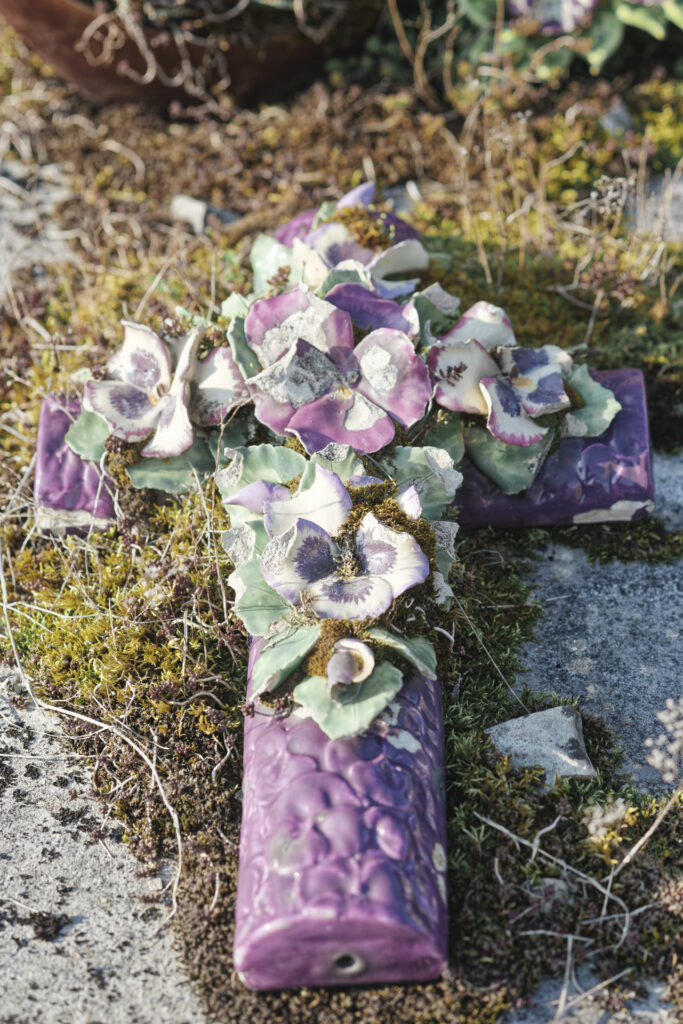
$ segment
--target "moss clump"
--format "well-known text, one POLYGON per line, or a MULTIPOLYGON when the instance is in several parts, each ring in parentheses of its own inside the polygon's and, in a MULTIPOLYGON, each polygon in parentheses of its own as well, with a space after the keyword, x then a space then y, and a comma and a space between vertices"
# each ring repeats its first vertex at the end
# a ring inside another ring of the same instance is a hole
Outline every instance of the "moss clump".
POLYGON ((372 210, 358 207, 346 207, 335 211, 330 220, 343 224, 360 245, 371 250, 377 250, 385 248, 393 243, 395 232, 394 227, 383 220, 381 214, 372 210))

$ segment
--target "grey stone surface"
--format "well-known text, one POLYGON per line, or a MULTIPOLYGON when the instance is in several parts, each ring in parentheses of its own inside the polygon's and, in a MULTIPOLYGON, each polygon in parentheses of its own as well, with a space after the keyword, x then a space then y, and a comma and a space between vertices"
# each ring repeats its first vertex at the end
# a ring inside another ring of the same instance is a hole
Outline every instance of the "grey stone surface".
POLYGON ((680 173, 672 176, 655 176, 650 179, 646 187, 644 196, 638 198, 630 206, 630 220, 637 234, 645 234, 652 233, 658 237, 671 241, 683 239, 683 177, 680 173))
POLYGON ((545 785, 553 787, 556 778, 594 778, 596 773, 587 755, 584 743, 580 715, 573 707, 565 705, 518 717, 498 724, 487 730, 493 744, 499 752, 509 757, 512 764, 516 767, 540 765, 545 771, 545 785))
MULTIPOLYGON (((564 696, 580 697, 580 710, 601 714, 615 733, 626 754, 626 767, 639 785, 658 790, 665 788, 657 771, 648 764, 645 740, 663 733, 655 713, 665 708, 667 698, 678 698, 683 690, 683 562, 667 565, 637 562, 592 564, 581 550, 551 544, 537 565, 533 578, 536 599, 545 606, 545 616, 537 629, 537 642, 527 645, 521 656, 529 671, 517 679, 538 691, 554 691, 564 696)), ((683 527, 683 457, 659 457, 655 461, 658 512, 670 528, 683 527)))
MULTIPOLYGON (((647 996, 625 1000, 623 1007, 616 1009, 606 1009, 601 1001, 601 991, 588 995, 589 991, 600 983, 596 975, 585 965, 578 968, 575 973, 576 983, 572 982, 567 988, 564 1012, 558 1013, 563 987, 563 979, 545 979, 539 986, 528 1007, 512 1011, 505 1016, 503 1024, 548 1024, 561 1021, 565 1024, 675 1024, 676 1014, 672 1007, 661 1002, 664 986, 659 984, 646 986, 647 996)), ((620 982, 627 990, 631 978, 627 977, 620 982)))
POLYGON ((42 265, 68 261, 72 258, 64 234, 49 219, 58 204, 68 199, 72 193, 65 175, 55 164, 32 170, 17 160, 0 161, 0 234, 3 243, 0 249, 0 300, 7 294, 13 270, 31 266, 36 274, 40 273, 42 265))
POLYGON ((23 691, 14 678, 6 676, 0 682, 0 1024, 204 1024, 205 1020, 172 947, 170 929, 157 930, 169 908, 162 903, 145 903, 144 898, 160 892, 160 880, 138 878, 139 865, 121 840, 121 826, 106 820, 90 795, 90 770, 59 741, 59 724, 27 702, 22 709, 23 691))

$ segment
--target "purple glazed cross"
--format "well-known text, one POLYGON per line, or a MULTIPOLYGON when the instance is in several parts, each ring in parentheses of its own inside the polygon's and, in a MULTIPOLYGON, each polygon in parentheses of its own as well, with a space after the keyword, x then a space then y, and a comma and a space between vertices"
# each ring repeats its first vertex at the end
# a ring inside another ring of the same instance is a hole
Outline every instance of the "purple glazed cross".
POLYGON ((90 529, 105 530, 114 522, 114 507, 108 478, 103 477, 97 464, 81 459, 65 442, 66 433, 82 411, 79 399, 66 400, 49 394, 43 402, 38 427, 34 492, 36 527, 40 532, 62 535, 67 533, 85 535, 90 529))
MULTIPOLYGON (((254 989, 430 980, 439 976, 447 961, 447 929, 443 728, 439 684, 415 674, 366 733, 349 740, 330 740, 313 721, 294 714, 282 719, 258 712, 245 720, 243 810, 236 912, 235 965, 244 983, 254 989)), ((255 640, 250 653, 250 671, 260 653, 262 641, 255 640)))
POLYGON ((622 407, 607 430, 598 437, 564 439, 555 453, 548 457, 532 485, 523 495, 505 495, 465 457, 461 465, 464 481, 456 500, 461 525, 471 527, 491 525, 498 527, 539 526, 639 519, 652 510, 654 492, 646 402, 643 375, 638 369, 591 372, 594 379, 612 390, 622 407))

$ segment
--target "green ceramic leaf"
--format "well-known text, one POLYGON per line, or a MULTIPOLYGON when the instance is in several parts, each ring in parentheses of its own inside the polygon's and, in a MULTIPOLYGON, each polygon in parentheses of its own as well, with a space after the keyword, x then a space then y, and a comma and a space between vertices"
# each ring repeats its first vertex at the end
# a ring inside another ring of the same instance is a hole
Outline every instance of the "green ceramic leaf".
POLYGON ((602 10, 597 13, 593 20, 590 30, 591 49, 586 56, 586 59, 594 71, 599 71, 607 60, 618 50, 623 40, 625 32, 624 24, 612 11, 602 10))
POLYGON ((318 641, 321 631, 321 625, 292 627, 285 623, 280 632, 268 642, 265 648, 255 661, 252 671, 252 683, 251 696, 255 697, 275 689, 296 669, 318 641))
POLYGON ((492 436, 486 428, 477 426, 465 428, 465 443, 466 453, 475 466, 499 487, 505 494, 515 494, 528 488, 535 478, 551 445, 553 436, 551 431, 540 441, 528 446, 510 445, 492 436))
POLYGON ((175 494, 187 492, 195 487, 197 477, 201 480, 214 470, 215 463, 207 442, 202 436, 196 436, 193 444, 188 451, 180 455, 167 458, 145 458, 127 468, 128 475, 135 489, 148 488, 160 490, 175 494))
POLYGON ((359 283, 368 286, 370 282, 370 276, 367 272, 363 274, 356 270, 335 270, 330 271, 317 292, 324 298, 330 290, 338 284, 347 283, 359 283))
POLYGON ((98 415, 91 412, 84 411, 70 427, 65 437, 66 444, 78 455, 86 461, 99 462, 105 452, 104 444, 110 432, 107 423, 98 415))
POLYGON ((337 205, 336 201, 324 201, 321 205, 316 213, 312 226, 314 228, 327 221, 333 216, 337 209, 337 205))
POLYGON ((268 628, 286 612, 288 607, 275 591, 267 585, 261 573, 259 560, 255 558, 234 571, 227 579, 228 585, 235 591, 236 597, 233 608, 236 615, 240 618, 248 632, 254 636, 263 636, 268 632, 268 628))
POLYGON ((455 469, 453 459, 445 449, 431 446, 419 447, 404 447, 398 446, 391 458, 384 463, 389 475, 395 479, 400 485, 413 484, 418 493, 425 518, 431 519, 440 518, 446 507, 452 503, 456 492, 462 481, 462 475, 455 469))
POLYGON ((385 661, 378 665, 367 680, 355 686, 349 686, 344 689, 355 691, 342 703, 335 703, 327 692, 327 680, 321 677, 307 677, 294 688, 292 696, 307 716, 312 718, 330 739, 350 738, 364 732, 372 722, 391 702, 401 689, 403 677, 399 669, 385 661))
POLYGON ((349 446, 346 458, 336 461, 326 459, 319 455, 313 455, 307 464, 302 476, 299 487, 300 490, 305 490, 313 484, 315 477, 315 467, 317 465, 336 473, 344 483, 353 475, 365 475, 365 469, 362 462, 349 446))
POLYGON ((563 422, 565 436, 576 437, 589 437, 598 436, 606 430, 622 407, 610 389, 601 385, 591 377, 586 364, 573 367, 571 375, 567 379, 567 384, 577 392, 585 403, 583 407, 568 413, 563 422))
POLYGON ((238 317, 245 318, 250 308, 250 303, 244 296, 237 292, 233 292, 221 303, 221 316, 232 318, 238 317))
POLYGON ((458 466, 465 452, 464 438, 462 421, 459 414, 445 411, 439 413, 439 421, 436 427, 429 435, 429 439, 437 446, 445 449, 453 459, 454 465, 458 466))
POLYGON ((428 679, 435 679, 437 664, 436 653, 431 643, 424 638, 420 637, 405 638, 382 629, 377 628, 368 630, 367 635, 379 643, 396 649, 428 679))
POLYGON ((289 283, 294 283, 300 279, 300 272, 295 269, 292 264, 292 253, 291 249, 283 245, 274 238, 265 234, 260 234, 252 245, 250 258, 253 271, 253 291, 258 297, 263 295, 269 290, 269 283, 276 275, 281 268, 286 266, 290 267, 289 283))
POLYGON ((298 453, 283 446, 263 444, 234 449, 232 462, 217 474, 216 481, 219 491, 226 498, 237 490, 257 481, 262 481, 282 484, 302 474, 306 467, 306 459, 298 453))
POLYGON ((660 7, 645 7, 624 2, 617 4, 615 11, 617 18, 625 24, 639 29, 662 41, 666 35, 666 15, 660 7))
POLYGON ((452 308, 446 311, 433 302, 435 286, 431 285, 426 289, 415 294, 411 300, 417 312, 421 329, 421 341, 423 345, 430 344, 432 340, 426 336, 426 328, 429 324, 429 332, 432 338, 444 335, 457 321, 459 317, 460 301, 454 297, 440 291, 444 300, 451 300, 452 308))
POLYGON ((668 19, 681 30, 683 30, 683 3, 678 0, 667 0, 662 6, 662 10, 668 19))
POLYGON ((237 316, 231 320, 227 330, 227 338, 235 361, 244 375, 247 379, 254 376, 260 372, 262 368, 255 354, 247 342, 244 329, 245 317, 237 316))

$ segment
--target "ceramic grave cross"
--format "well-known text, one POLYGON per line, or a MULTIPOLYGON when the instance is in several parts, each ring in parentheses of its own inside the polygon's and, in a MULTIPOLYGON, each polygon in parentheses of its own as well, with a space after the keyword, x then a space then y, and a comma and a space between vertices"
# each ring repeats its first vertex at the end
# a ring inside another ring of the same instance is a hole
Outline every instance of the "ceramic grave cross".
POLYGON ((39 432, 36 497, 43 530, 81 531, 106 525, 114 516, 115 486, 106 474, 108 435, 139 444, 139 459, 127 469, 131 485, 180 494, 212 473, 232 525, 222 536, 236 614, 250 636, 240 864, 236 911, 235 965, 245 983, 256 988, 420 980, 439 976, 448 958, 443 735, 440 687, 455 640, 450 583, 458 524, 530 525, 640 516, 652 507, 652 480, 642 378, 634 371, 592 374, 560 346, 521 347, 502 308, 480 301, 460 317, 458 301, 435 283, 419 289, 430 258, 415 229, 374 205, 374 187, 364 184, 335 204, 299 216, 273 237, 261 236, 252 247, 253 295, 232 295, 222 304, 224 343, 199 357, 206 322, 186 314, 186 333, 160 335, 141 324, 125 323, 123 347, 109 360, 107 378, 87 381, 81 407, 51 399, 44 406, 39 432))

